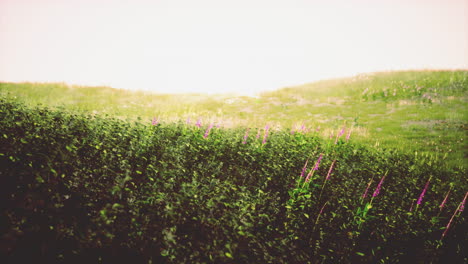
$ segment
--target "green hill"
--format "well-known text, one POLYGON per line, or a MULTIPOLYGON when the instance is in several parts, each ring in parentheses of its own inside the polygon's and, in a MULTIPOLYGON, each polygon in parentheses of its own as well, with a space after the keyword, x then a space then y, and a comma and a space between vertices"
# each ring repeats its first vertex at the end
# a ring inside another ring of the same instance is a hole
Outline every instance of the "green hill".
POLYGON ((349 78, 322 81, 260 94, 255 98, 243 96, 186 94, 181 95, 157 94, 146 92, 134 92, 106 87, 89 87, 69 86, 65 84, 43 83, 0 83, 0 95, 5 98, 14 98, 29 105, 42 105, 50 107, 64 107, 71 110, 97 114, 103 114, 124 119, 136 120, 139 116, 143 122, 150 122, 156 116, 163 122, 184 122, 189 118, 192 123, 199 119, 205 124, 211 122, 218 123, 225 127, 263 127, 267 124, 277 129, 284 129, 317 131, 324 137, 333 137, 344 127, 351 132, 354 139, 371 146, 382 148, 395 148, 408 153, 430 156, 434 159, 443 159, 447 165, 464 167, 467 162, 467 152, 466 131, 468 119, 466 108, 466 103, 468 96, 468 71, 405 71, 367 74, 349 78))

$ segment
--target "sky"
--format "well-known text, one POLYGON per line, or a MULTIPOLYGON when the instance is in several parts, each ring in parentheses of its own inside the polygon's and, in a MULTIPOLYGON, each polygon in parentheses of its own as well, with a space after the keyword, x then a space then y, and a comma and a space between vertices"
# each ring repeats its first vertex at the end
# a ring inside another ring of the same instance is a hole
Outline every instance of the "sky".
POLYGON ((81 85, 104 85, 119 88, 149 90, 165 93, 223 93, 227 92, 250 95, 266 90, 271 90, 325 79, 348 76, 367 72, 414 69, 468 69, 468 0, 202 0, 0 0, 0 81, 62 82, 81 85))

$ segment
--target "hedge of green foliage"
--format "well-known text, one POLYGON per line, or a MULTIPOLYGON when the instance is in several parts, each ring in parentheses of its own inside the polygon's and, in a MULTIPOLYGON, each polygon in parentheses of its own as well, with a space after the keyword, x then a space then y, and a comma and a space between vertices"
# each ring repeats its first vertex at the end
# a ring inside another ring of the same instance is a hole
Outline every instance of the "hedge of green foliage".
POLYGON ((343 137, 335 144, 333 140, 322 139, 313 133, 297 133, 260 129, 260 137, 256 139, 256 129, 251 129, 247 141, 243 143, 246 130, 213 128, 206 134, 206 128, 181 123, 176 124, 128 122, 108 117, 77 114, 62 109, 32 108, 14 102, 0 100, 0 183, 1 207, 0 224, 0 263, 44 262, 51 263, 111 263, 116 262, 139 263, 397 263, 466 262, 466 241, 467 237, 466 212, 461 203, 468 189, 465 171, 454 171, 427 157, 410 157, 391 150, 379 151, 354 144, 343 137))

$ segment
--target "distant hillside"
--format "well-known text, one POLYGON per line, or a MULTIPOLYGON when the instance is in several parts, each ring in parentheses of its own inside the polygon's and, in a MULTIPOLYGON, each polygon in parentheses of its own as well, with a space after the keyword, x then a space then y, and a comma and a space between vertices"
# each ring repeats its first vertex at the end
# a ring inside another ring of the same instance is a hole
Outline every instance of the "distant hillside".
POLYGON ((263 93, 257 98, 241 96, 187 94, 183 95, 155 94, 144 92, 135 92, 105 87, 82 87, 51 83, 0 83, 0 96, 8 98, 12 98, 30 105, 42 104, 51 107, 64 107, 71 110, 105 114, 125 119, 136 119, 140 117, 143 122, 149 122, 154 117, 159 117, 162 122, 185 121, 189 119, 193 122, 199 119, 204 123, 215 122, 227 127, 237 126, 262 127, 268 124, 275 128, 298 129, 318 131, 325 137, 344 126, 351 129, 354 138, 373 146, 397 148, 409 152, 426 153, 447 159, 447 163, 463 167, 467 160, 466 132, 468 120, 466 105, 468 94, 468 71, 464 71, 413 71, 374 73, 339 79, 322 81, 263 93))

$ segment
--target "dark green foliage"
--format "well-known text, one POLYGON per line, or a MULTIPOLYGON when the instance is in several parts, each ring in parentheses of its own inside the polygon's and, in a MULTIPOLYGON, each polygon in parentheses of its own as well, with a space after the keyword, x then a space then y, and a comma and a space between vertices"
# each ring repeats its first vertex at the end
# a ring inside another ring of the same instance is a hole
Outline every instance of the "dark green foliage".
POLYGON ((466 211, 457 214, 444 240, 440 241, 442 232, 467 191, 466 171, 458 171, 393 151, 378 151, 340 140, 337 144, 319 139, 317 135, 271 131, 265 144, 252 133, 246 145, 241 143, 245 130, 212 129, 208 138, 202 138, 206 129, 182 124, 160 124, 154 126, 89 115, 78 115, 64 111, 32 108, 3 100, 0 105, 0 224, 0 262, 5 263, 31 262, 96 263, 128 262, 135 263, 394 263, 426 263, 450 260, 466 261, 466 211), (317 171, 312 174, 308 183, 298 177, 308 158, 307 175, 321 153, 323 158, 317 171), (430 176, 431 183, 421 206, 412 206, 430 176), (438 208, 450 184, 454 187, 443 211, 438 208), (373 192, 383 174, 387 174, 379 195, 371 199, 373 192), (334 159, 336 163, 328 182, 325 177, 334 159), (372 178, 368 197, 362 198, 363 193, 372 178))

